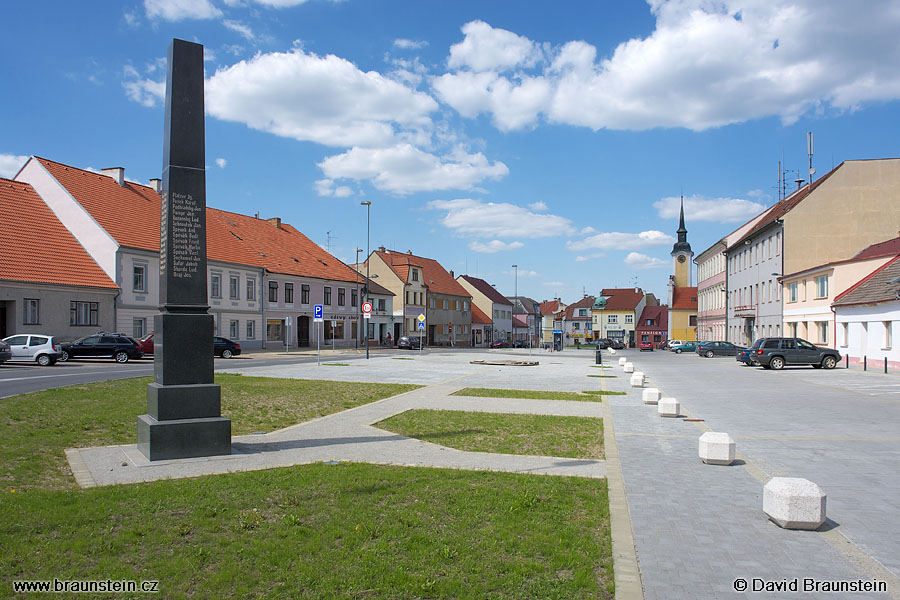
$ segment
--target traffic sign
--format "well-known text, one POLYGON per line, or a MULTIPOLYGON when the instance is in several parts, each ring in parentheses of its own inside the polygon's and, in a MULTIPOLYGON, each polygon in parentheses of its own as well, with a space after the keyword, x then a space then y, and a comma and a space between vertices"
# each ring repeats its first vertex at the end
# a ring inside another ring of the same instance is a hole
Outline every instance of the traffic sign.
POLYGON ((314 307, 314 322, 324 322, 323 315, 323 305, 316 304, 314 307))
POLYGON ((365 301, 362 305, 362 312, 368 315, 368 314, 372 312, 373 308, 373 306, 371 302, 365 301))
POLYGON ((417 329, 420 331, 424 331, 425 327, 425 323, 422 321, 420 321, 417 325, 417 329))
POLYGON ((363 314, 363 318, 365 319, 369 319, 371 318, 371 314, 370 312, 366 312, 363 314))
POLYGON ((417 318, 420 324, 425 322, 426 318, 424 314, 420 314, 417 318))

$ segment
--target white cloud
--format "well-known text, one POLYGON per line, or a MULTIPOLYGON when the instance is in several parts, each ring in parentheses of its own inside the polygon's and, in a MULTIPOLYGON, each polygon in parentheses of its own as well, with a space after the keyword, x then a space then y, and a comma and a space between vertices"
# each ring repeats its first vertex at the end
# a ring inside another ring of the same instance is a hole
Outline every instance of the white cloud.
POLYGON ((482 202, 474 199, 458 199, 448 201, 436 200, 428 203, 429 208, 446 211, 446 215, 441 219, 441 223, 461 236, 487 238, 542 238, 570 234, 574 231, 570 220, 558 215, 533 213, 522 207, 507 203, 482 202))
POLYGON ((132 65, 126 65, 123 70, 126 79, 121 83, 129 99, 146 107, 152 107, 165 102, 165 89, 166 85, 165 80, 161 81, 156 81, 146 78, 141 78, 137 70, 132 65))
POLYGON ((208 0, 144 0, 145 15, 150 19, 160 18, 169 21, 177 21, 189 19, 209 19, 216 18, 222 15, 221 11, 208 0))
POLYGON ((291 52, 259 54, 250 59, 219 70, 206 82, 207 110, 211 116, 224 120, 244 123, 252 128, 303 141, 312 141, 331 146, 352 146, 383 147, 396 142, 395 125, 405 130, 415 131, 428 130, 432 125, 429 113, 437 109, 437 103, 428 95, 411 89, 376 72, 363 72, 350 62, 333 55, 321 57, 295 47, 291 52))
POLYGON ((471 242, 468 248, 476 252, 487 253, 493 253, 514 250, 523 247, 523 243, 516 241, 510 243, 506 243, 499 240, 493 240, 487 243, 477 242, 471 242))
POLYGON ((599 258, 604 258, 607 254, 600 252, 596 253, 592 253, 585 255, 577 255, 575 261, 578 262, 587 262, 587 261, 599 258))
POLYGON ((670 262, 635 252, 631 252, 624 258, 624 263, 630 267, 636 269, 646 269, 659 268, 669 266, 670 262))
POLYGON ((515 278, 516 274, 519 278, 533 278, 542 276, 537 271, 520 269, 517 271, 513 270, 503 271, 504 275, 514 276, 515 278))
POLYGON ((425 191, 456 189, 469 189, 487 178, 498 179, 508 175, 508 168, 501 162, 490 163, 482 153, 470 154, 458 150, 441 157, 423 151, 409 144, 401 144, 385 148, 367 148, 355 147, 345 153, 329 157, 317 164, 329 179, 346 178, 356 180, 369 180, 376 189, 402 195, 425 191))
POLYGON ((552 281, 548 282, 544 282, 543 285, 549 287, 565 287, 567 284, 563 282, 557 281, 552 281))
MULTIPOLYGON (((685 223, 700 221, 708 221, 720 223, 746 222, 766 209, 765 204, 744 199, 732 198, 709 198, 702 196, 696 195, 684 198, 685 223)), ((652 204, 661 218, 668 219, 675 219, 679 218, 681 198, 676 197, 666 197, 652 204)))
POLYGON ((239 34, 249 41, 253 41, 256 37, 253 33, 250 27, 238 21, 225 19, 221 22, 226 28, 239 34))
POLYGON ((309 0, 254 0, 258 3, 272 8, 287 8, 297 6, 305 3, 309 0))
POLYGON ((227 160, 224 158, 215 158, 215 163, 219 168, 223 169, 225 168, 227 164, 227 160))
POLYGON ((353 195, 353 191, 350 187, 344 186, 334 187, 334 182, 329 179, 322 179, 314 182, 314 188, 318 196, 325 197, 332 197, 341 198, 353 195))
POLYGON ((593 235, 579 241, 568 241, 565 246, 570 250, 578 251, 593 249, 631 250, 670 244, 674 244, 675 238, 660 231, 652 230, 638 233, 605 232, 593 235))
POLYGON ((425 47, 429 44, 427 41, 415 40, 411 40, 402 38, 398 38, 393 41, 393 45, 398 48, 403 49, 420 49, 425 47))
POLYGON ((701 130, 775 115, 790 124, 808 112, 856 110, 863 103, 900 99, 900 46, 896 42, 896 31, 900 30, 900 12, 892 0, 870 0, 863 11, 854 3, 811 0, 784 0, 769 2, 686 0, 667 2, 653 0, 650 7, 657 24, 650 36, 622 41, 610 55, 581 40, 550 48, 477 20, 463 27, 464 39, 451 47, 447 65, 453 71, 432 81, 437 95, 467 118, 486 112, 501 131, 532 126, 542 117, 547 122, 601 129, 641 130, 664 126, 701 130))
POLYGON ((494 28, 479 19, 465 24, 461 29, 465 36, 463 41, 451 46, 448 64, 450 68, 466 67, 474 71, 487 71, 511 68, 518 66, 530 67, 535 65, 542 55, 537 45, 526 38, 506 30, 494 28))
POLYGON ((11 179, 17 174, 19 170, 25 163, 29 157, 25 156, 9 154, 0 154, 0 177, 11 179))
POLYGON ((528 204, 529 208, 534 211, 544 211, 548 209, 548 205, 542 201, 532 203, 528 204))

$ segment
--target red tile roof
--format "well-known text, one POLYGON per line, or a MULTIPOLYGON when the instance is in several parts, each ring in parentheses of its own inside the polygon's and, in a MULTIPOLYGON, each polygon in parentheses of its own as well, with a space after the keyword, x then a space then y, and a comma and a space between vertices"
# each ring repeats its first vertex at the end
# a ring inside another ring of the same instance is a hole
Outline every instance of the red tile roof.
POLYGON ((634 310, 640 302, 644 295, 642 290, 636 292, 634 288, 626 288, 620 289, 612 288, 601 290, 601 296, 608 296, 606 307, 607 310, 634 310))
POLYGON ((25 282, 58 284, 116 289, 116 285, 63 225, 30 185, 23 183, 0 178, 0 273, 0 279, 25 282))
POLYGON ((549 301, 544 301, 540 303, 540 313, 543 315, 552 315, 557 313, 560 309, 560 300, 551 300, 549 301))
POLYGON ((476 306, 477 305, 472 304, 472 324, 491 324, 492 320, 482 311, 476 306))
POLYGON ((566 321, 577 320, 591 320, 592 316, 590 310, 593 306, 596 298, 592 296, 588 296, 568 306, 564 312, 565 316, 564 317, 566 321), (574 310, 580 308, 588 308, 586 317, 572 316, 575 314, 574 310))
POLYGON ((683 287, 681 288, 675 287, 673 291, 673 297, 671 310, 688 310, 697 311, 698 307, 697 294, 697 287, 683 287))
POLYGON ((664 305, 660 306, 646 306, 643 310, 639 318, 635 328, 637 331, 646 330, 667 330, 668 324, 668 306, 664 305), (653 321, 649 326, 645 323, 649 320, 653 321))
MULTIPOLYGON (((284 223, 280 229, 266 220, 207 207, 207 255, 209 260, 261 267, 271 272, 340 281, 356 281, 357 275, 355 271, 328 253, 290 225, 284 223)), ((40 162, 120 245, 154 251, 159 251, 161 197, 153 188, 128 182, 121 186, 108 176, 84 170, 36 157, 40 162)))
POLYGON ((383 251, 378 250, 374 251, 404 282, 408 281, 409 266, 416 266, 421 268, 423 273, 423 282, 431 292, 444 294, 461 296, 471 298, 469 294, 436 260, 390 250, 383 251))
POLYGON ((494 303, 512 306, 512 302, 507 299, 501 294, 490 284, 486 281, 469 275, 460 276, 494 303))
POLYGON ((889 255, 900 254, 900 236, 880 243, 872 244, 854 256, 852 260, 861 260, 889 255))
POLYGON ((831 306, 845 306, 896 301, 900 298, 900 284, 896 283, 900 278, 900 255, 891 260, 863 278, 845 291, 837 295, 831 306))

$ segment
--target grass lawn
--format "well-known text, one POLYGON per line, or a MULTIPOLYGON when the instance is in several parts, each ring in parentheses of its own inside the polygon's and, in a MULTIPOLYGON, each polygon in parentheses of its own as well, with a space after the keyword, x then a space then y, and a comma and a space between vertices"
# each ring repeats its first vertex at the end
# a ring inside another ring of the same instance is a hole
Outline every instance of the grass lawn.
POLYGON ((592 401, 600 401, 599 395, 624 395, 625 392, 606 391, 600 390, 590 392, 590 396, 584 393, 559 391, 533 390, 498 389, 490 388, 465 388, 451 394, 457 396, 480 397, 511 398, 547 400, 592 401))
MULTIPOLYGON (((0 450, 0 512, 0 573, 0 597, 12 596, 12 581, 66 579, 160 580, 160 597, 347 598, 613 598, 614 592, 606 481, 589 479, 352 464, 321 464, 140 484, 84 489, 75 487, 62 453, 65 447, 135 442, 136 416, 144 411, 146 378, 57 389, 0 400, 0 425, 5 438, 0 450)), ((223 414, 233 419, 235 434, 277 428, 404 391, 415 386, 270 379, 217 375, 223 394, 223 414)))
POLYGON ((377 427, 403 435, 466 451, 535 455, 571 458, 601 459, 605 457, 603 447, 603 421, 599 418, 487 413, 459 411, 445 411, 418 409, 404 412, 377 423, 377 427))
POLYGON ((614 378, 617 376, 613 375, 587 375, 588 377, 597 378, 614 378))
MULTIPOLYGON (((0 400, 0 430, 3 442, 0 446, 0 479, 4 487, 19 489, 30 487, 55 488, 76 487, 63 452, 65 448, 136 443, 137 415, 146 413, 146 387, 152 378, 135 378, 46 390, 0 400)), ((222 415, 231 419, 233 435, 240 435, 260 431, 270 431, 374 401, 416 388, 412 385, 363 383, 265 378, 216 373, 215 381, 222 386, 222 415)))

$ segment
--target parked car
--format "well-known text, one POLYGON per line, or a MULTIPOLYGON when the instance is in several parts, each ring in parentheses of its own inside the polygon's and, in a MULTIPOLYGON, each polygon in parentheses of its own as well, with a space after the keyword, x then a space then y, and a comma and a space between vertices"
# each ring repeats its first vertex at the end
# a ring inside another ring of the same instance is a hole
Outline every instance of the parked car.
POLYGON ((675 346, 681 345, 685 343, 685 341, 683 340, 669 340, 665 343, 667 344, 667 349, 672 350, 673 350, 675 346))
POLYGON ((657 345, 657 349, 668 349, 668 341, 666 340, 662 340, 664 341, 660 341, 657 345))
POLYGON ((607 338, 601 338, 597 340, 597 348, 600 349, 608 349, 610 346, 610 340, 607 338))
POLYGON ((154 332, 151 332, 138 340, 139 344, 144 355, 150 355, 154 354, 154 332))
POLYGON ((626 347, 623 341, 618 339, 611 339, 608 347, 617 350, 621 350, 626 348, 626 347))
POLYGON ((778 370, 787 365, 810 365, 817 368, 833 369, 841 359, 841 354, 834 349, 819 347, 801 338, 786 338, 762 338, 753 358, 754 363, 764 367, 778 370))
POLYGON ((740 351, 746 348, 736 345, 730 342, 720 341, 710 341, 699 344, 697 348, 697 353, 701 356, 708 358, 712 358, 715 356, 734 356, 740 351))
POLYGON ((515 340, 513 346, 515 348, 528 348, 529 344, 527 340, 523 340, 519 339, 521 340, 515 340))
POLYGON ((641 341, 640 344, 640 349, 642 352, 646 350, 652 351, 654 350, 653 345, 653 343, 649 341, 641 341))
POLYGON ((677 354, 684 352, 695 352, 698 346, 698 342, 690 341, 688 342, 684 342, 678 345, 672 346, 672 351, 677 354))
POLYGON ((407 349, 412 350, 420 348, 420 339, 422 338, 416 337, 403 336, 398 339, 397 344, 398 349, 407 349))
POLYGON ((66 361, 72 358, 82 358, 105 357, 113 358, 116 362, 124 363, 131 359, 138 359, 142 357, 143 353, 140 348, 140 343, 135 339, 123 334, 115 333, 99 333, 81 338, 73 342, 61 344, 62 355, 59 361, 66 361))
POLYGON ((12 355, 10 347, 7 343, 0 341, 0 364, 4 363, 12 358, 12 355))
POLYGON ((507 340, 502 339, 498 339, 491 342, 490 348, 508 348, 509 344, 507 340))
POLYGON ((240 344, 227 338, 216 336, 214 336, 214 355, 229 359, 233 357, 241 354, 241 349, 240 344))
MULTIPOLYGON (((62 360, 62 353, 59 345, 54 340, 53 336, 41 334, 19 334, 2 339, 10 351, 9 360, 33 361, 42 366, 54 365, 58 360, 62 360)), ((0 356, 0 363, 4 360, 0 356)))
POLYGON ((744 364, 744 366, 753 366, 753 358, 762 340, 756 340, 750 347, 740 350, 736 355, 736 361, 744 364))

